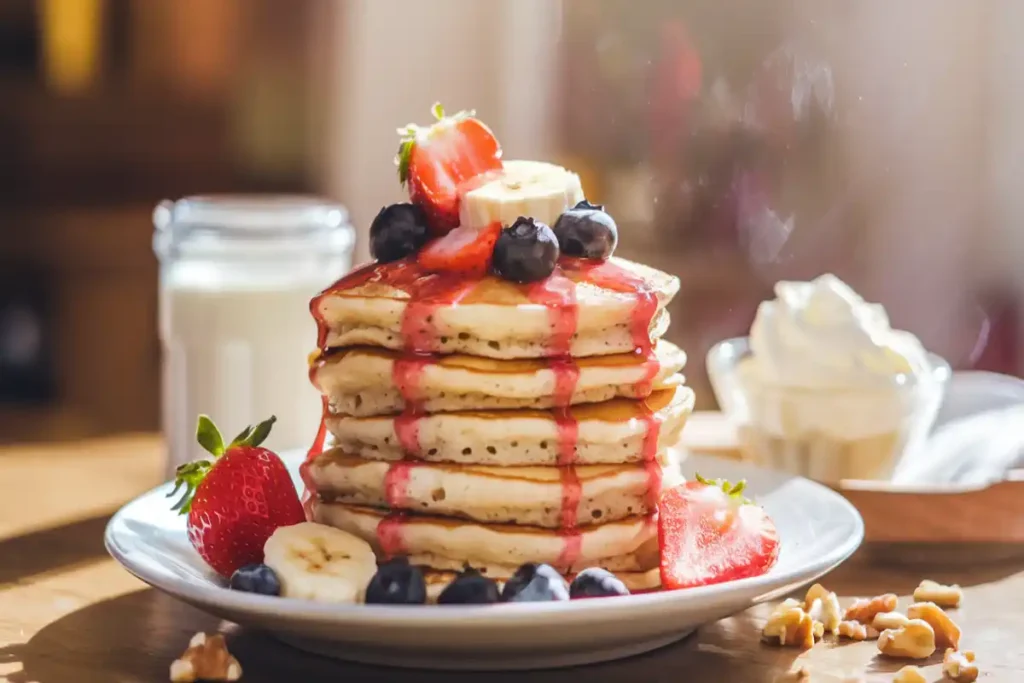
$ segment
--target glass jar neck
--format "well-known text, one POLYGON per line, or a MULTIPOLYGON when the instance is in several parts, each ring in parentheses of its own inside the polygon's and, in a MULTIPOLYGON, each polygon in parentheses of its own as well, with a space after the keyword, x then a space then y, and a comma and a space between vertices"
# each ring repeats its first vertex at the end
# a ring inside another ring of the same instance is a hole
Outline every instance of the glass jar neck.
POLYGON ((161 261, 177 259, 181 257, 267 260, 290 259, 298 255, 313 253, 346 253, 352 248, 353 234, 343 206, 314 197, 287 195, 209 195, 161 202, 154 211, 154 250, 161 261))

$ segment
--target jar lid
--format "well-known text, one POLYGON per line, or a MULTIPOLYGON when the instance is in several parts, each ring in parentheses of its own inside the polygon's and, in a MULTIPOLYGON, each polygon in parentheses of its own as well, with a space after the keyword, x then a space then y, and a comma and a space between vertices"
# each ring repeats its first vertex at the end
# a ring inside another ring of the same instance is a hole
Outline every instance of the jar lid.
POLYGON ((342 206, 314 196, 294 195, 197 195, 174 201, 165 200, 155 208, 153 218, 154 224, 159 231, 173 225, 246 231, 279 233, 339 227, 347 224, 347 210, 342 206))

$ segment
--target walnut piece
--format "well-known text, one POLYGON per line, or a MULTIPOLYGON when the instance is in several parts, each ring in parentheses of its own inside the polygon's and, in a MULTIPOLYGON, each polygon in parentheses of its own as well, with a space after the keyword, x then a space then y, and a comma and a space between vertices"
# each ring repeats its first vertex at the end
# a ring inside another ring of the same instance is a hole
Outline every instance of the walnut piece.
POLYGON ((844 620, 850 620, 859 622, 863 624, 871 624, 875 616, 880 613, 894 611, 897 606, 897 595, 889 593, 877 596, 870 599, 863 599, 855 601, 846 611, 843 617, 844 620))
POLYGON ((823 624, 823 630, 835 634, 842 618, 842 611, 836 594, 827 590, 820 584, 814 584, 806 593, 803 608, 816 622, 823 624))
POLYGON ((912 665, 908 665, 900 669, 896 674, 892 683, 929 683, 919 667, 912 665))
POLYGON ((228 652, 224 636, 220 634, 208 636, 200 631, 194 635, 182 656, 170 665, 170 680, 174 683, 192 683, 196 681, 229 682, 240 680, 242 670, 238 661, 228 652))
POLYGON ((810 672, 806 667, 801 665, 796 668, 775 677, 774 683, 807 683, 810 679, 810 672))
POLYGON ((971 683, 977 679, 979 675, 979 670, 975 662, 975 655, 973 651, 965 651, 961 653, 949 647, 945 652, 943 660, 943 671, 945 676, 958 683, 971 683))
POLYGON ((959 585, 943 585, 931 580, 925 579, 918 585, 913 594, 914 600, 918 602, 931 602, 943 608, 958 608, 963 600, 963 591, 959 585))
POLYGON ((919 602, 910 606, 907 611, 907 616, 911 619, 920 619, 926 621, 932 628, 935 633, 936 646, 940 648, 958 648, 961 636, 961 630, 955 622, 937 605, 931 602, 919 602))
POLYGON ((901 613, 893 611, 894 612, 883 612, 875 615, 871 624, 876 630, 881 631, 889 629, 897 629, 903 626, 909 621, 908 617, 901 613))
POLYGON ((809 614, 799 607, 791 607, 789 608, 776 610, 769 618, 762 631, 762 638, 767 642, 774 642, 781 646, 792 646, 810 649, 814 644, 816 635, 820 637, 820 624, 816 624, 809 614))
POLYGON ((879 638, 879 632, 871 626, 862 624, 862 623, 850 620, 839 622, 836 632, 839 637, 859 641, 879 638))
POLYGON ((882 632, 879 637, 877 644, 878 649, 882 654, 890 657, 916 659, 923 659, 932 655, 936 649, 934 629, 925 621, 920 619, 910 619, 906 625, 898 629, 889 629, 882 632))
POLYGON ((774 607, 772 614, 785 611, 797 607, 803 609, 803 603, 802 603, 794 598, 788 598, 774 607))

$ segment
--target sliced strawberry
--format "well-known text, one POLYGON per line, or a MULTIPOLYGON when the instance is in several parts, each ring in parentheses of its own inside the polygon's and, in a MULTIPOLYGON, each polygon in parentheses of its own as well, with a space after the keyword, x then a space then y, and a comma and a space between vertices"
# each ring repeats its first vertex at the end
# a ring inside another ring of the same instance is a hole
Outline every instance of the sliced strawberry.
POLYGON ((774 524, 763 509, 742 497, 744 482, 734 485, 725 482, 704 480, 698 475, 697 479, 664 492, 659 503, 659 539, 661 554, 661 576, 663 589, 677 589, 711 584, 760 575, 768 571, 776 562, 779 550, 779 538, 774 524))
POLYGON ((459 227, 427 244, 419 253, 417 257, 420 264, 427 270, 437 272, 453 272, 482 275, 489 269, 495 245, 501 233, 502 227, 500 223, 495 222, 482 229, 459 227))
POLYGON ((305 514, 287 468, 276 454, 258 445, 268 436, 274 417, 254 427, 248 427, 226 447, 219 431, 208 417, 200 416, 197 432, 198 442, 213 455, 213 459, 188 463, 178 468, 173 496, 184 486, 186 491, 173 509, 187 515, 188 538, 201 557, 218 573, 228 578, 240 566, 262 562, 264 543, 277 528, 305 522, 305 514))
POLYGON ((427 128, 411 124, 398 131, 402 138, 396 161, 398 165, 400 181, 407 186, 411 201, 421 206, 428 216, 428 222, 435 235, 442 235, 459 225, 459 204, 461 195, 478 184, 485 173, 502 170, 501 147, 491 130, 469 112, 460 112, 447 118, 440 104, 435 104, 433 110, 437 122, 427 128))

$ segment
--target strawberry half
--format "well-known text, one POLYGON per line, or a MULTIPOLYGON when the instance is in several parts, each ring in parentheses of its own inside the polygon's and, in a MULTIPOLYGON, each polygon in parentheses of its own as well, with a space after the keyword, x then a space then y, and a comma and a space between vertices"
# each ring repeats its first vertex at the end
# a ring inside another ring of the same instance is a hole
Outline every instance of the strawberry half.
POLYGON ((447 234, 427 244, 417 255, 418 262, 427 270, 435 272, 450 272, 483 275, 487 272, 490 266, 495 245, 502 231, 501 223, 495 222, 481 229, 458 227, 447 234))
POLYGON ((248 427, 226 446, 219 431, 209 418, 205 415, 198 417, 197 440, 214 458, 188 463, 177 468, 174 490, 167 497, 173 496, 184 486, 186 491, 172 509, 187 515, 187 531, 190 542, 207 563, 222 576, 228 577, 241 566, 262 562, 264 543, 277 528, 305 522, 305 514, 288 471, 279 457, 269 450, 259 446, 267 437, 274 422, 274 416, 254 427, 248 427))
POLYGON ((482 175, 502 169, 502 150, 492 131, 469 112, 460 112, 447 118, 440 104, 435 104, 432 110, 437 122, 427 128, 411 124, 397 131, 402 138, 396 161, 399 169, 399 179, 408 189, 411 201, 423 208, 427 215, 430 228, 435 235, 444 235, 459 224, 459 204, 461 195, 478 184, 482 175))
POLYGON ((776 563, 779 550, 779 538, 774 524, 762 508, 742 497, 745 481, 732 485, 728 482, 706 480, 697 475, 696 479, 664 492, 660 500, 658 516, 662 587, 666 589, 677 589, 712 584, 764 574, 776 563))

